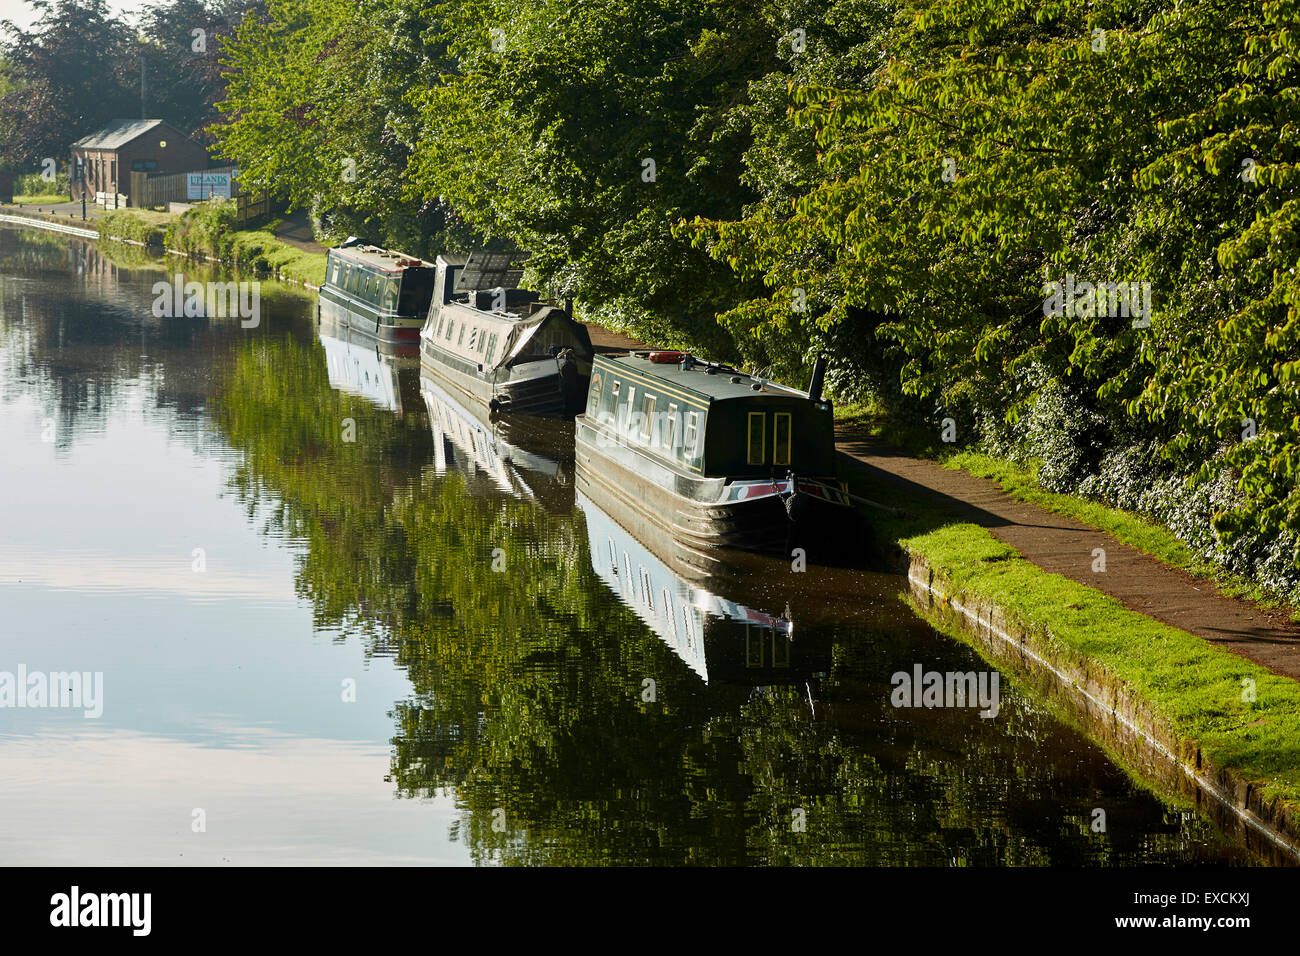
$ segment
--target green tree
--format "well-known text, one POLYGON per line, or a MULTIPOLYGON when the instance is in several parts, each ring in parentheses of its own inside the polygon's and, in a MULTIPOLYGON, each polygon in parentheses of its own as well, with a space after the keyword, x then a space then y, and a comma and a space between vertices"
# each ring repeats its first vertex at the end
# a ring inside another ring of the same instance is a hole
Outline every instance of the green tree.
POLYGON ((8 64, 9 88, 0 98, 0 157, 17 167, 34 167, 47 158, 65 158, 71 143, 116 119, 136 115, 140 109, 135 35, 127 25, 113 18, 104 0, 27 0, 41 15, 29 32, 24 32, 7 20, 0 27, 8 36, 0 53, 8 64))

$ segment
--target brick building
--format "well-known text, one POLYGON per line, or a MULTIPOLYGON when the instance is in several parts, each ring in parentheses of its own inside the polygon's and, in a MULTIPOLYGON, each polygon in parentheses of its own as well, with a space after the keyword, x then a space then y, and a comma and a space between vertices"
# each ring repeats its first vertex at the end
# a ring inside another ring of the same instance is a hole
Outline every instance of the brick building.
POLYGON ((84 190, 88 201, 94 201, 96 193, 119 193, 130 198, 131 172, 184 172, 206 170, 210 163, 206 149, 163 120, 118 120, 73 144, 71 148, 70 180, 72 200, 79 200, 84 190))

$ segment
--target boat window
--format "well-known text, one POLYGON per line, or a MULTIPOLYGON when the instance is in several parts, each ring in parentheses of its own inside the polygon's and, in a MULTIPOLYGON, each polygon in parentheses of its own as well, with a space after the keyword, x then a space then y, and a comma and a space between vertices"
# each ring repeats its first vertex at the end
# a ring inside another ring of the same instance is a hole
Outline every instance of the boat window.
POLYGON ((457 346, 459 347, 463 344, 465 336, 466 324, 462 322, 459 334, 457 338, 457 346))
POLYGON ((614 380, 612 386, 610 401, 607 407, 602 413, 602 419, 606 421, 612 420, 617 422, 618 408, 621 385, 620 380, 614 380))
POLYGON ((383 308, 385 311, 392 312, 396 311, 398 300, 399 280, 395 278, 389 278, 383 281, 383 308))
POLYGON ((338 286, 341 269, 340 264, 336 258, 332 264, 332 276, 331 281, 334 285, 338 286))
POLYGON ((765 661, 765 640, 766 632, 762 631, 756 632, 750 625, 746 625, 746 667, 751 668, 763 668, 765 661))
POLYGON ((765 458, 765 423, 766 415, 761 412, 751 412, 748 416, 748 448, 747 463, 751 465, 762 465, 765 458))
POLYGON ((699 457, 698 440, 698 412, 688 412, 684 440, 684 457, 688 460, 693 460, 699 457))
POLYGON ((442 333, 446 319, 446 315, 440 313, 437 326, 435 330, 435 337, 440 336, 442 333))
POLYGON ((779 668, 785 668, 790 666, 790 643, 788 635, 774 632, 772 638, 772 666, 779 668))
POLYGON ((652 395, 646 395, 643 401, 643 421, 641 422, 640 435, 642 441, 649 443, 652 435, 654 410, 656 403, 656 397, 652 395))
POLYGON ((666 585, 663 589, 663 598, 664 602, 663 606, 665 613, 665 618, 669 624, 674 640, 676 640, 678 631, 676 623, 676 619, 672 611, 671 592, 666 585))
POLYGON ((665 426, 661 433, 661 438, 662 446, 670 452, 675 449, 675 442, 677 435, 676 423, 679 409, 677 404, 669 404, 665 426))
POLYGON ((774 413, 773 464, 788 466, 791 462, 791 423, 792 417, 791 413, 774 413))
POLYGON ((478 341, 478 352, 483 353, 487 346, 488 340, 488 334, 484 331, 479 334, 478 341))
POLYGON ((639 567, 641 578, 643 601, 647 609, 653 613, 654 609, 652 587, 649 574, 643 566, 639 567))
POLYGON ((497 341, 497 333, 492 333, 488 340, 487 350, 484 361, 491 362, 495 353, 497 341))
POLYGON ((479 333, 479 329, 477 328, 472 329, 469 337, 468 348, 472 351, 475 349, 476 343, 479 333))
POLYGON ((608 541, 612 574, 616 579, 619 575, 619 571, 617 554, 613 538, 609 536, 608 541))
POLYGON ((449 342, 453 336, 456 324, 454 318, 448 322, 446 334, 446 338, 449 342))
POLYGON ((435 278, 433 270, 426 268, 406 270, 403 274, 400 287, 399 311, 401 315, 423 316, 428 313, 434 290, 435 278))
POLYGON ((630 385, 627 391, 626 412, 622 424, 630 431, 632 427, 634 414, 634 406, 636 391, 636 387, 630 385))

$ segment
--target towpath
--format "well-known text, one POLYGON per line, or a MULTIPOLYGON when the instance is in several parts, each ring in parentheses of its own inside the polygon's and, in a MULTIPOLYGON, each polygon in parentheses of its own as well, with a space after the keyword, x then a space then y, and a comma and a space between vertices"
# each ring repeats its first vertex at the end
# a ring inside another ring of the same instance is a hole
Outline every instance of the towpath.
POLYGON ((1130 609, 1196 635, 1282 675, 1300 680, 1300 629, 1282 613, 1263 609, 1253 603, 1221 594, 1212 583, 1191 576, 1074 519, 1010 497, 992 480, 975 477, 968 472, 947 469, 932 461, 913 458, 850 427, 837 426, 837 445, 847 464, 914 497, 936 505, 961 520, 981 525, 1037 566, 1111 595, 1130 609), (1105 548, 1106 571, 1093 573, 1094 548, 1105 548))

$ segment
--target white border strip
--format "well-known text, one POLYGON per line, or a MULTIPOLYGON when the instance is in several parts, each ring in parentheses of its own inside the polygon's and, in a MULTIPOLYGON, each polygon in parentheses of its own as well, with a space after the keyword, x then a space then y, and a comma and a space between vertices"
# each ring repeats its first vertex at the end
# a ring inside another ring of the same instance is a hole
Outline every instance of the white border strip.
POLYGON ((1066 674, 1031 649, 954 599, 943 594, 928 583, 915 577, 909 566, 908 581, 923 588, 942 602, 949 605, 1031 658, 1056 676, 1058 680, 1095 704, 1099 709, 1106 711, 1178 767, 1204 790, 1225 806, 1229 808, 1245 823, 1300 860, 1300 847, 1265 824, 1250 810, 1239 807, 1221 792, 1218 786, 1182 761, 1160 741, 1114 708, 1099 700, 1066 674))
POLYGON ((38 219, 0 214, 0 222, 4 222, 92 239, 100 239, 98 231, 69 226, 59 223, 38 219))

